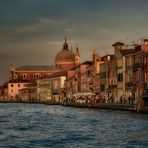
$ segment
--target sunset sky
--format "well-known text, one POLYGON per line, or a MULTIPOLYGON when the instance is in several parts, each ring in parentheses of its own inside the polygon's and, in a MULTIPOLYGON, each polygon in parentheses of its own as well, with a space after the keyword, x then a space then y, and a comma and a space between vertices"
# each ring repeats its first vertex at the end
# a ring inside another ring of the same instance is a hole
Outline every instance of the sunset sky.
POLYGON ((113 53, 112 44, 117 41, 125 42, 130 44, 133 40, 136 42, 142 38, 148 38, 148 0, 0 0, 0 71, 0 84, 8 80, 9 65, 13 64, 17 67, 24 65, 49 65, 54 64, 54 59, 56 55, 62 48, 65 36, 67 37, 69 47, 75 49, 78 43, 82 63, 85 60, 91 60, 91 54, 95 48, 98 54, 103 55, 113 53))

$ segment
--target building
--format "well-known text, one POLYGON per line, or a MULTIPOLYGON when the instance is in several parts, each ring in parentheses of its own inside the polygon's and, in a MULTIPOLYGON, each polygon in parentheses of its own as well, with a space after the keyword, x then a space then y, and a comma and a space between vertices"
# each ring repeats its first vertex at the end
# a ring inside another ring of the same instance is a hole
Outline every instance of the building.
POLYGON ((117 62, 117 99, 116 97, 117 101, 118 102, 119 102, 121 97, 122 97, 126 98, 124 100, 125 102, 128 97, 126 93, 125 95, 125 60, 126 62, 125 57, 125 55, 130 53, 133 52, 134 48, 127 48, 125 44, 121 42, 117 42, 112 45, 114 48, 115 55, 117 62))
POLYGON ((143 66, 144 78, 144 89, 148 89, 148 52, 145 52, 143 55, 143 62, 144 66, 143 64, 144 68, 143 66))
POLYGON ((15 100, 18 94, 19 90, 26 88, 31 84, 28 82, 8 82, 7 84, 8 94, 8 98, 13 101, 15 100))
POLYGON ((112 55, 106 55, 102 57, 101 58, 102 63, 100 65, 100 94, 102 97, 105 96, 109 97, 109 91, 110 93, 109 88, 109 72, 110 70, 109 67, 110 69, 109 65, 112 58, 111 59, 112 55))
POLYGON ((88 85, 87 84, 89 80, 90 82, 91 72, 90 70, 86 70, 88 66, 89 67, 92 66, 93 62, 92 64, 92 61, 86 61, 77 66, 75 72, 76 70, 76 76, 77 86, 77 90, 75 91, 80 92, 81 92, 85 90, 85 91, 89 91, 89 89, 88 85), (85 86, 86 84, 87 86, 85 86))
POLYGON ((133 58, 133 53, 131 53, 126 55, 125 56, 125 94, 129 96, 129 95, 134 97, 135 95, 135 91, 133 85, 134 87, 133 83, 134 85, 133 79, 134 81, 133 76, 133 61, 134 63, 133 58))
POLYGON ((52 66, 23 66, 16 68, 12 65, 11 64, 10 71, 10 76, 9 81, 12 82, 10 81, 15 82, 13 81, 18 82, 28 81, 33 81, 46 76, 49 76, 56 72, 61 71, 61 69, 55 66, 50 65, 52 66))
POLYGON ((109 68, 108 75, 108 80, 109 78, 108 83, 108 88, 109 98, 111 98, 112 97, 116 103, 118 101, 117 98, 117 61, 115 55, 110 55, 110 60, 108 64, 108 70, 109 68))
POLYGON ((8 92, 7 85, 9 84, 5 83, 4 82, 3 86, 0 86, 0 101, 4 102, 5 100, 7 103, 8 99, 8 92))
POLYGON ((72 49, 70 52, 67 41, 66 42, 66 38, 65 37, 65 42, 64 42, 62 50, 58 53, 57 54, 55 60, 55 66, 56 66, 63 69, 69 69, 74 67, 80 64, 80 56, 79 51, 77 46, 76 51, 76 53, 73 53, 72 49))
POLYGON ((142 92, 143 94, 144 89, 147 89, 147 67, 148 51, 148 39, 143 39, 143 40, 142 44, 136 47, 134 52, 133 55, 133 87, 135 94, 134 93, 136 101, 138 101, 142 96, 142 92))
POLYGON ((56 73, 51 76, 47 77, 37 80, 37 97, 39 101, 50 101, 52 100, 56 102, 61 102, 62 100, 63 91, 65 86, 65 84, 67 73, 66 71, 61 71, 56 73))

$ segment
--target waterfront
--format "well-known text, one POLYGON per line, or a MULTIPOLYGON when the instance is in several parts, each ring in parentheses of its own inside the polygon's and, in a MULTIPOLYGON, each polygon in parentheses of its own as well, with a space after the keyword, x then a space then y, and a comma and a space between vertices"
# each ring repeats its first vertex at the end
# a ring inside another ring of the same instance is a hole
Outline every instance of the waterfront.
POLYGON ((144 114, 140 114, 123 111, 115 110, 117 111, 100 110, 96 109, 78 108, 66 107, 53 105, 31 104, 14 104, 16 103, 8 104, 2 103, 0 106, 0 147, 5 148, 13 147, 20 148, 24 147, 29 148, 40 147, 69 148, 73 148, 77 147, 82 148, 89 148, 96 147, 109 148, 132 147, 143 148, 147 147, 148 143, 148 116, 144 114))

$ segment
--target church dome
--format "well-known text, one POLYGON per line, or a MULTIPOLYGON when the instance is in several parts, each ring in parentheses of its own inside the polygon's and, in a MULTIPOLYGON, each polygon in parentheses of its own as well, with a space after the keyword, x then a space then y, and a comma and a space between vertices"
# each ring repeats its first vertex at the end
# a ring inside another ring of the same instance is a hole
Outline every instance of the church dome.
POLYGON ((74 65, 75 65, 75 54, 71 51, 68 49, 68 45, 66 41, 66 37, 65 39, 65 43, 63 45, 63 49, 56 55, 55 62, 56 66, 61 67, 65 67, 63 68, 67 67, 70 67, 74 65))
POLYGON ((56 55, 55 62, 75 62, 75 57, 74 53, 68 50, 63 50, 61 51, 56 55))

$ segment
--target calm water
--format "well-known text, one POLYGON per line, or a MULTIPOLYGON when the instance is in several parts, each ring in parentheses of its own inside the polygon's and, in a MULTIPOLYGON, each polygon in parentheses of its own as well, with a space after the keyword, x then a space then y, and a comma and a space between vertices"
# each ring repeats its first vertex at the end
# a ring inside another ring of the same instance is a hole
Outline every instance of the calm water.
POLYGON ((93 109, 88 109, 74 108, 58 106, 51 106, 36 104, 0 104, 0 148, 64 148, 122 148, 148 148, 148 115, 133 113, 118 111, 97 110, 93 109))

